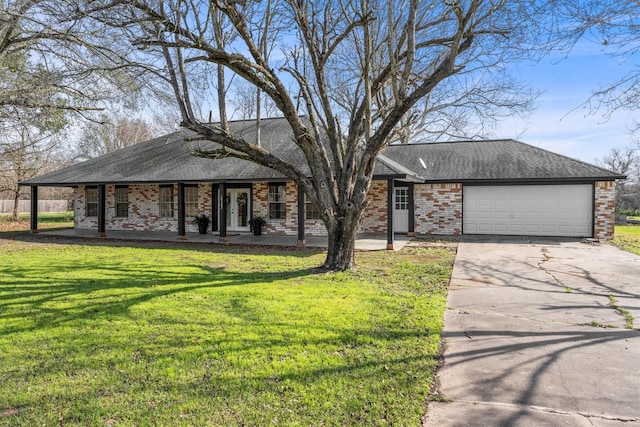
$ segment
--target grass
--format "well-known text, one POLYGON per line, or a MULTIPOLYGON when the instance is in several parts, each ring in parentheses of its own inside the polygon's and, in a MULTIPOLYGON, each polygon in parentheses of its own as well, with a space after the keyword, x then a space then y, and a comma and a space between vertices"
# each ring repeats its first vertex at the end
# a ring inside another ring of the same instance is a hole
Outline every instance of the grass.
POLYGON ((31 425, 164 425, 267 426, 419 425, 435 367, 447 290, 455 253, 450 249, 410 247, 396 253, 380 252, 358 253, 356 271, 323 275, 312 274, 312 269, 322 263, 325 254, 313 251, 148 243, 114 247, 105 243, 73 244, 30 237, 28 233, 0 233, 0 426, 31 425))
MULTIPOLYGON (((73 211, 67 211, 69 212, 55 213, 38 213, 38 228, 41 229, 68 228, 72 228, 74 215, 73 211)), ((11 214, 0 213, 0 232, 5 231, 9 231, 30 230, 30 214, 19 214, 19 221, 12 221, 11 214)))
POLYGON ((615 236, 613 242, 615 245, 626 251, 634 253, 640 255, 640 226, 615 226, 615 236))
POLYGON ((621 307, 617 303, 617 299, 612 295, 608 295, 610 301, 609 305, 615 309, 617 313, 621 315, 625 320, 627 329, 634 329, 634 318, 629 311, 621 307))

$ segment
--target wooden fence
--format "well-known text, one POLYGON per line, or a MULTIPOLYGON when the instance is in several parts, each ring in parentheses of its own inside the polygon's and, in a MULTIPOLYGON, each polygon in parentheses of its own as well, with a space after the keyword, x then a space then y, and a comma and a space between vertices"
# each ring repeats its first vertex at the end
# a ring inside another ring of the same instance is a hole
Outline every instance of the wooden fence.
MULTIPOLYGON (((38 212, 66 212, 69 208, 69 200, 38 200, 38 212)), ((0 213, 12 213, 14 205, 14 200, 0 200, 0 213)), ((31 200, 19 200, 19 213, 30 213, 31 200)))

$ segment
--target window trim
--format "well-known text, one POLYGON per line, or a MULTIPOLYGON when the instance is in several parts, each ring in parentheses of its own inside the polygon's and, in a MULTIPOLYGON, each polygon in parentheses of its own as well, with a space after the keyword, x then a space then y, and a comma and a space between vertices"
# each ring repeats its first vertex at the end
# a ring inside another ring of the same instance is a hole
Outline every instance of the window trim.
POLYGON ((159 185, 159 196, 158 200, 159 210, 159 214, 160 218, 175 218, 175 211, 174 207, 175 201, 174 189, 174 185, 170 184, 168 185, 159 185), (167 202, 163 201, 162 198, 163 189, 169 189, 170 193, 171 201, 167 202), (163 205, 170 205, 170 216, 163 215, 163 205))
POLYGON ((306 194, 304 194, 305 208, 305 220, 322 220, 322 218, 320 214, 320 208, 316 206, 311 202, 306 194), (317 212, 317 216, 310 216, 310 212, 317 212))
POLYGON ((116 185, 114 193, 115 211, 115 216, 118 218, 127 218, 129 211, 129 189, 128 185, 116 185), (119 190, 123 190, 127 191, 123 194, 127 197, 125 201, 119 201, 118 197, 119 193, 119 190), (120 209, 121 205, 126 205, 126 210, 125 215, 121 215, 120 209))
POLYGON ((269 182, 268 185, 268 195, 267 199, 268 217, 271 220, 284 220, 287 218, 286 211, 287 210, 286 203, 286 182, 269 182), (276 193, 272 193, 272 188, 277 188, 281 186, 284 190, 283 196, 283 200, 272 200, 272 194, 280 195, 276 189, 276 193), (272 211, 272 205, 281 205, 281 209, 276 209, 272 211), (277 212, 281 212, 281 216, 272 216, 272 212, 277 212))
POLYGON ((185 217, 194 217, 200 214, 199 191, 199 184, 184 184, 185 198, 185 217), (189 201, 187 195, 189 193, 188 189, 195 189, 195 201, 189 201), (194 209, 190 212, 190 208, 194 209))
POLYGON ((98 186, 85 186, 85 217, 89 218, 89 217, 93 218, 99 216, 99 191, 98 186), (95 201, 93 201, 93 197, 89 198, 89 191, 91 190, 95 191, 95 201), (93 213, 95 208, 95 215, 93 213), (90 204, 92 207, 90 209, 90 204))

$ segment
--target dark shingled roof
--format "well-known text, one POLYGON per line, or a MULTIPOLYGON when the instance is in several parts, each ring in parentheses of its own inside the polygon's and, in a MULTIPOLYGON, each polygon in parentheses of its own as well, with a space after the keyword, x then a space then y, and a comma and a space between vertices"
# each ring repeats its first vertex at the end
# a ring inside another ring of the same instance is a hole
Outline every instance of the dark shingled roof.
POLYGON ((480 140, 478 141, 468 141, 399 145, 393 145, 384 150, 384 155, 393 159, 407 168, 416 172, 425 182, 478 182, 559 181, 585 181, 623 179, 624 175, 514 140, 480 140))
MULTIPOLYGON (((375 177, 404 179, 419 182, 487 182, 611 180, 624 177, 620 174, 513 140, 494 140, 398 145, 389 146, 379 157, 375 169, 375 177)), ((238 159, 228 158, 213 160, 194 157, 189 153, 192 147, 219 148, 217 144, 206 141, 192 141, 194 134, 186 129, 129 147, 23 182, 22 185, 67 186, 104 183, 113 184, 233 181, 239 182, 284 180, 283 175, 271 169, 238 159)), ((287 122, 281 118, 261 120, 261 145, 267 149, 277 153, 285 160, 308 172, 303 153, 292 141, 292 134, 287 122)), ((255 141, 255 121, 237 121, 230 124, 232 132, 251 141, 255 141)))

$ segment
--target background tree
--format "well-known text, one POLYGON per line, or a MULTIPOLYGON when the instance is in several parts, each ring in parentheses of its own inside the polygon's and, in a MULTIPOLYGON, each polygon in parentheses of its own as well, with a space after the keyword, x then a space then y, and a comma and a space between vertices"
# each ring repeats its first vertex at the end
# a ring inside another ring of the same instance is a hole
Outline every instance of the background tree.
POLYGON ((93 122, 89 123, 84 127, 74 152, 73 161, 81 161, 100 156, 150 139, 154 136, 152 131, 152 127, 146 120, 138 118, 129 118, 123 115, 114 114, 114 118, 103 116, 101 122, 93 122))
POLYGON ((77 2, 73 0, 0 0, 0 119, 12 113, 11 107, 75 111, 81 115, 101 109, 103 101, 117 99, 123 93, 131 93, 141 89, 133 77, 139 75, 140 69, 128 67, 123 60, 127 54, 108 33, 106 28, 99 32, 94 28, 87 28, 79 21, 77 13, 77 2))
MULTIPOLYGON (((601 47, 602 51, 621 61, 628 61, 638 54, 638 42, 640 38, 640 2, 636 0, 607 0, 572 2, 565 2, 555 0, 553 5, 557 7, 560 25, 558 28, 556 41, 558 49, 568 53, 579 42, 589 42, 601 47)), ((634 69, 616 81, 606 82, 601 87, 593 88, 593 94, 585 103, 592 114, 604 109, 604 115, 607 119, 615 110, 624 109, 633 111, 640 109, 640 68, 636 60, 634 69)), ((634 132, 640 131, 640 123, 636 122, 634 132)))
POLYGON ((32 178, 37 175, 51 170, 60 164, 62 157, 60 146, 61 129, 66 125, 64 114, 59 111, 51 113, 51 111, 36 113, 32 109, 28 113, 16 114, 17 120, 3 120, 0 129, 0 194, 8 195, 14 202, 12 214, 12 219, 17 222, 19 218, 19 203, 25 189, 19 186, 19 182, 32 178))
POLYGON ((640 146, 635 147, 619 148, 614 148, 597 163, 605 168, 616 171, 627 176, 626 180, 618 180, 616 188, 616 212, 621 212, 627 210, 636 210, 640 209, 640 157, 638 153, 640 152, 640 146))
POLYGON ((524 46, 536 33, 535 23, 544 22, 547 2, 516 2, 495 0, 441 1, 396 0, 311 1, 275 0, 270 1, 271 21, 284 30, 274 38, 281 57, 274 59, 264 54, 259 33, 252 31, 252 17, 266 15, 265 2, 233 1, 188 2, 179 0, 114 2, 90 2, 85 12, 93 21, 121 30, 131 44, 144 52, 145 64, 164 58, 164 68, 182 115, 183 126, 195 132, 200 138, 220 143, 223 149, 196 153, 214 159, 225 156, 242 158, 277 170, 298 184, 319 208, 329 236, 329 246, 323 270, 340 270, 353 266, 354 243, 359 220, 365 207, 377 156, 390 143, 402 139, 408 124, 421 123, 429 132, 458 134, 463 126, 437 117, 456 117, 459 123, 490 120, 500 111, 511 114, 516 107, 528 107, 529 97, 520 98, 520 85, 514 85, 503 72, 503 65, 516 57, 532 57, 531 44, 524 46), (204 72, 211 64, 222 66, 269 97, 290 125, 294 142, 306 156, 306 168, 298 168, 263 147, 234 135, 225 126, 214 126, 197 116, 191 102, 190 77, 204 72), (223 47, 215 43, 210 19, 213 13, 221 13, 230 24, 236 41, 223 47))
MULTIPOLYGON (((61 142, 54 132, 60 132, 69 121, 86 119, 97 120, 93 114, 102 110, 112 101, 121 101, 124 95, 130 101, 144 89, 153 94, 157 101, 168 100, 149 78, 139 80, 141 65, 133 66, 125 60, 132 48, 119 45, 107 28, 90 28, 84 25, 78 14, 78 2, 74 0, 0 0, 0 125, 0 137, 2 141, 3 187, 14 197, 20 198, 23 194, 18 190, 17 182, 32 177, 34 172, 43 172, 47 162, 51 163, 53 153, 60 151, 61 146, 53 146, 54 141, 61 142), (49 127, 53 120, 59 120, 59 125, 49 127)), ((145 72, 153 76, 152 67, 146 65, 145 72)))

